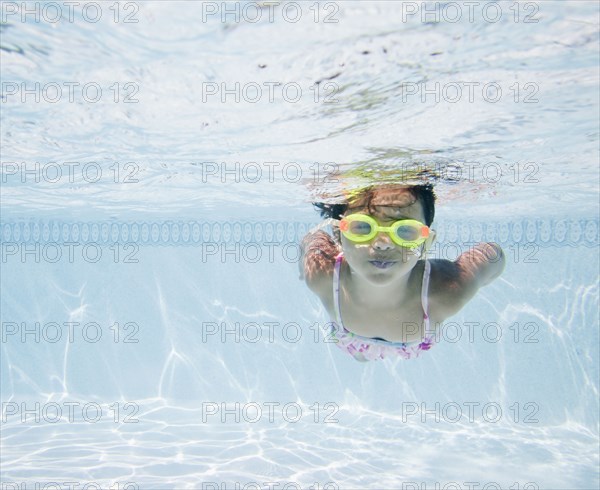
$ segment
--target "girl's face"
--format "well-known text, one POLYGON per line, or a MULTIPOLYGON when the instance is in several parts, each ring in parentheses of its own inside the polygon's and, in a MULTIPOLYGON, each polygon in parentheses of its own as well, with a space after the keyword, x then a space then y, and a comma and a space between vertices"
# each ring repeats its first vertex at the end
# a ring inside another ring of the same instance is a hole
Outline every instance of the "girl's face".
MULTIPOLYGON (((340 234, 344 256, 353 271, 373 283, 383 285, 409 273, 417 263, 424 246, 413 249, 402 247, 394 243, 387 232, 379 232, 370 242, 356 243, 348 240, 344 235, 340 234)), ((393 222, 403 219, 413 219, 424 223, 425 219, 421 203, 417 201, 411 191, 406 188, 394 187, 373 190, 351 201, 344 216, 357 213, 371 215, 381 226, 390 226, 393 222)))

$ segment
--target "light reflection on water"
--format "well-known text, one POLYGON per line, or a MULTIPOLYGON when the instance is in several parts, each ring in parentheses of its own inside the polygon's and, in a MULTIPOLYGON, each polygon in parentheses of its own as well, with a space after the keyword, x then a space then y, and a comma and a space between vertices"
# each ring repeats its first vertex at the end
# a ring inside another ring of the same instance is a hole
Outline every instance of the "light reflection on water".
MULTIPOLYGON (((3 482, 34 481, 29 461, 33 452, 36 458, 35 472, 49 482, 73 481, 95 483, 103 488, 120 483, 132 482, 145 489, 175 488, 179 489, 220 488, 235 488, 236 483, 242 488, 266 488, 266 482, 296 488, 330 484, 330 488, 429 488, 444 487, 467 488, 465 481, 492 488, 508 488, 518 483, 520 488, 586 488, 598 476, 593 472, 594 456, 588 451, 597 436, 579 428, 557 427, 542 430, 505 424, 435 421, 432 416, 424 423, 416 416, 403 417, 343 407, 335 414, 335 422, 315 424, 311 421, 316 412, 304 407, 304 417, 293 424, 287 423, 278 414, 279 424, 266 424, 266 409, 256 423, 234 422, 235 410, 231 404, 228 424, 219 423, 220 415, 207 415, 208 409, 187 409, 154 400, 147 400, 140 406, 139 423, 115 425, 112 421, 63 423, 54 426, 7 424, 3 429, 7 443, 11 443, 11 454, 5 460, 7 470, 3 472, 3 482), (78 444, 76 464, 68 469, 54 464, 57 459, 72 455, 74 439, 78 444), (42 451, 35 446, 42 439, 48 440, 42 451), (466 475, 464 460, 472 462, 466 475), (523 464, 524 461, 538 461, 544 464, 523 464), (501 468, 496 462, 500 457, 504 462, 501 468)), ((258 418, 254 412, 246 417, 258 418)))
POLYGON ((576 204, 575 195, 594 206, 598 181, 596 168, 598 131, 593 115, 598 106, 596 6, 588 2, 568 6, 546 1, 536 23, 515 23, 506 16, 499 22, 420 23, 402 21, 402 10, 393 2, 341 3, 338 24, 315 24, 306 14, 299 23, 202 23, 200 8, 158 2, 141 5, 138 24, 60 22, 52 25, 11 22, 3 26, 3 80, 14 82, 41 83, 94 82, 103 88, 98 103, 86 103, 74 88, 74 102, 61 101, 20 104, 19 96, 6 96, 3 106, 3 161, 63 164, 63 179, 36 185, 4 170, 3 195, 5 218, 74 213, 83 208, 96 218, 131 215, 131 210, 190 217, 209 209, 252 202, 254 208, 291 207, 299 211, 314 197, 314 187, 327 195, 339 195, 345 182, 334 183, 316 179, 312 167, 332 162, 346 173, 367 167, 378 170, 414 165, 436 175, 441 202, 459 203, 475 189, 482 201, 516 210, 528 203, 546 211, 559 190, 566 205, 576 204), (258 181, 241 173, 208 175, 197 172, 202 162, 215 162, 220 168, 252 162, 296 163, 301 173, 263 172, 258 181), (103 177, 91 186, 78 170, 71 179, 64 162, 98 162, 103 177), (138 183, 126 183, 114 177, 114 164, 136 163, 138 183), (503 91, 496 103, 493 89, 486 93, 482 88, 491 82, 503 91), (232 89, 239 82, 240 103, 220 89, 232 89), (285 84, 296 84, 301 96, 296 103, 293 89, 285 96, 285 84), (461 170, 448 179, 444 167, 461 170))

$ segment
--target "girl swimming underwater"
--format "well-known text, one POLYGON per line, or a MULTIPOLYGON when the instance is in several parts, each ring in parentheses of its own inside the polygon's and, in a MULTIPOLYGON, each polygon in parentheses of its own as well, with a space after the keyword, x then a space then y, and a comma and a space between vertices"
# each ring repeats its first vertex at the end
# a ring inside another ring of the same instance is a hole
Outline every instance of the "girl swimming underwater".
POLYGON ((435 232, 430 229, 434 216, 435 196, 431 185, 408 186, 388 185, 363 190, 349 198, 345 204, 315 204, 333 225, 335 240, 323 231, 309 232, 302 241, 301 277, 319 298, 333 319, 329 331, 338 346, 359 361, 376 360, 395 355, 408 359, 415 358, 435 344, 436 330, 445 319, 455 314, 474 296, 479 288, 490 283, 502 273, 505 263, 503 251, 496 243, 480 243, 462 254, 454 261, 440 259, 428 260, 425 254, 435 239, 435 232))

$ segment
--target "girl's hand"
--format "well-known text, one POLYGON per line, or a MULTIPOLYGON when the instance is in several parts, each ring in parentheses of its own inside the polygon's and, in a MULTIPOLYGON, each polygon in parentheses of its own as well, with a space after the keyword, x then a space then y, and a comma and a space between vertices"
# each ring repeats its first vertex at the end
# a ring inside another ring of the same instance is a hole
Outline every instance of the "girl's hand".
POLYGON ((341 250, 339 245, 334 241, 330 235, 323 231, 306 234, 301 243, 301 254, 299 262, 299 279, 305 280, 309 286, 332 270, 335 259, 341 250))

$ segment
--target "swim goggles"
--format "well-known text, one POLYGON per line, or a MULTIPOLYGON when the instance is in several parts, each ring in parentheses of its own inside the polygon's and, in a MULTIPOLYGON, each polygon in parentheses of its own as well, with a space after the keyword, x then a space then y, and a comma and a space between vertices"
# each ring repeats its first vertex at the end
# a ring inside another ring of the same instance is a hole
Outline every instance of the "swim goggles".
POLYGON ((415 248, 424 243, 429 235, 430 231, 429 227, 416 220, 409 219, 405 219, 394 222, 391 226, 380 226, 373 217, 363 214, 352 214, 341 219, 339 226, 341 232, 347 239, 353 242, 360 243, 370 241, 380 232, 387 232, 394 243, 405 248, 415 248))

